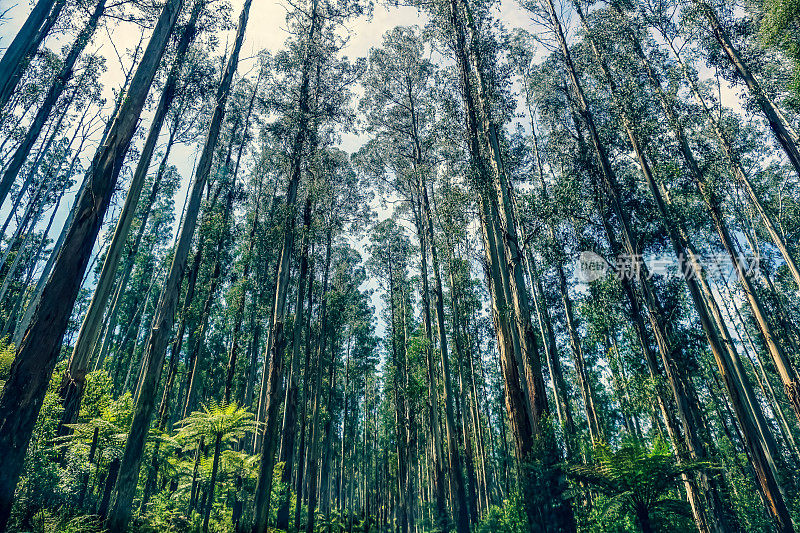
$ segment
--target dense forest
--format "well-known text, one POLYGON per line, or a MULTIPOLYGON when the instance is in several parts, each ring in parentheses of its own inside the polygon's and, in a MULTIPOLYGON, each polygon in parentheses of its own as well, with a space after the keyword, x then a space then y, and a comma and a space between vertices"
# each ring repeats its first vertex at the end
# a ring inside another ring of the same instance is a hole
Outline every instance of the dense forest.
POLYGON ((475 532, 794 532, 800 519, 800 0, 437 0, 230 0, 8 0, 0 15, 0 532, 475 532))

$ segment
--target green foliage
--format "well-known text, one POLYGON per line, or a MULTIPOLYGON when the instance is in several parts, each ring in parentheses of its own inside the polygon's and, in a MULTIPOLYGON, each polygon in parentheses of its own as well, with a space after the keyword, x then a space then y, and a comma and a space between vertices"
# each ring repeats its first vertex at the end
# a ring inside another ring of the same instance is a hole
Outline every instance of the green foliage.
POLYGON ((15 356, 15 349, 13 344, 8 341, 8 337, 0 340, 0 386, 2 386, 7 379, 15 356))
POLYGON ((27 496, 24 501, 25 508, 21 509, 23 523, 27 522, 30 515, 36 508, 49 507, 56 499, 55 488, 59 486, 60 473, 56 460, 57 454, 52 444, 63 409, 55 392, 52 388, 47 393, 29 445, 26 460, 18 490, 27 496))
POLYGON ((345 531, 345 525, 344 518, 337 510, 332 510, 326 515, 320 516, 316 529, 317 532, 322 533, 341 533, 345 531))
POLYGON ((527 520, 523 506, 519 494, 513 494, 510 499, 505 500, 501 506, 493 505, 489 508, 486 514, 476 526, 475 533, 524 533, 528 531, 527 526, 527 520))
POLYGON ((789 58, 794 62, 794 77, 791 86, 795 108, 800 102, 800 0, 763 0, 763 16, 760 29, 765 44, 776 47, 784 51, 789 58))
POLYGON ((66 516, 60 512, 55 512, 43 509, 31 519, 29 533, 103 533, 107 531, 103 526, 100 516, 95 515, 88 515, 66 516))
POLYGON ((176 424, 180 428, 177 434, 177 439, 192 441, 198 439, 202 436, 208 437, 222 436, 223 445, 228 444, 234 440, 244 437, 248 432, 255 432, 258 427, 251 412, 235 403, 226 404, 213 401, 200 410, 192 412, 189 416, 176 424))
POLYGON ((83 398, 81 404, 81 410, 79 416, 79 420, 84 420, 101 417, 105 414, 113 400, 113 383, 110 377, 106 371, 101 369, 90 373, 86 377, 86 386, 83 398))
POLYGON ((668 444, 656 439, 651 449, 636 443, 625 443, 616 451, 602 444, 595 447, 594 463, 569 466, 567 474, 574 480, 587 485, 604 497, 598 503, 599 512, 596 516, 597 520, 618 523, 620 519, 633 520, 642 531, 652 531, 659 524, 670 524, 673 528, 681 523, 680 519, 691 519, 691 511, 687 502, 680 498, 677 486, 682 474, 710 467, 706 462, 686 462, 677 464, 668 444))
POLYGON ((185 504, 183 500, 176 498, 172 495, 166 492, 162 492, 153 496, 148 503, 146 515, 143 517, 143 521, 138 530, 139 533, 166 533, 186 531, 188 527, 188 523, 185 514, 185 504))

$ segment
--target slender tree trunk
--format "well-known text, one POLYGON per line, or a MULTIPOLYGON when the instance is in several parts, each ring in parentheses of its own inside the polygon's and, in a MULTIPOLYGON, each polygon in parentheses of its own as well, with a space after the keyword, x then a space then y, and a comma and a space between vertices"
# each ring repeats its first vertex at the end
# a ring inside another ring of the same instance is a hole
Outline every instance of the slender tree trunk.
POLYGON ((198 477, 199 473, 200 463, 203 456, 204 440, 204 435, 201 435, 196 448, 191 480, 191 487, 189 501, 187 513, 190 518, 199 498, 200 484, 198 477))
MULTIPOLYGON (((42 143, 37 151, 30 164, 26 176, 21 185, 12 203, 10 212, 0 232, 0 235, 4 235, 12 219, 18 216, 17 210, 30 186, 34 183, 40 163, 46 154, 51 153, 50 150, 57 137, 62 134, 62 126, 64 121, 67 117, 68 111, 77 94, 80 81, 62 106, 61 112, 57 114, 57 118, 49 124, 42 143)), ((41 191, 44 186, 44 180, 38 180, 38 185, 35 192, 31 196, 32 198, 37 196, 41 191)), ((21 226, 24 225, 25 217, 23 217, 23 222, 18 223, 15 232, 17 235, 21 230, 21 226)), ((9 189, 13 184, 16 174, 7 185, 9 189)), ((6 258, 4 257, 1 263, 4 263, 6 258)))
MULTIPOLYGON (((267 533, 269 511, 276 443, 277 419, 280 403, 280 386, 286 338, 286 334, 283 330, 290 273, 290 263, 294 245, 294 233, 297 195, 300 183, 304 151, 309 137, 310 103, 310 86, 311 68, 318 52, 316 48, 316 33, 320 22, 317 10, 317 1, 314 0, 311 9, 311 23, 305 46, 305 56, 302 68, 298 107, 299 111, 297 130, 290 153, 290 176, 286 197, 286 215, 283 228, 284 236, 277 270, 275 296, 270 336, 271 340, 267 347, 266 366, 268 373, 261 463, 256 491, 253 533, 267 533)), ((309 511, 309 522, 313 522, 313 510, 309 511)))
POLYGON ((120 462, 119 458, 114 458, 109 465, 109 470, 104 485, 102 498, 97 513, 102 519, 105 519, 108 513, 113 488, 118 476, 120 468, 120 462))
POLYGON ((215 438, 214 453, 207 497, 202 526, 203 533, 207 533, 208 531, 211 512, 213 508, 215 487, 219 465, 221 450, 222 433, 218 433, 215 438))
POLYGON ((227 237, 230 215, 232 210, 235 187, 235 181, 230 186, 225 207, 223 209, 221 227, 223 232, 220 236, 213 257, 213 267, 207 295, 200 316, 200 322, 194 333, 194 341, 192 345, 192 354, 190 358, 193 363, 187 379, 188 385, 182 416, 186 419, 195 409, 197 400, 196 399, 199 382, 202 377, 199 368, 205 340, 206 331, 216 293, 220 283, 222 253, 227 237))
POLYGON ((67 0, 38 0, 32 11, 13 40, 9 45, 0 61, 0 112, 5 107, 25 71, 32 56, 36 52, 54 24, 67 0))
POLYGON ((498 336, 506 394, 506 404, 515 439, 517 458, 524 463, 529 461, 537 439, 541 439, 545 452, 540 459, 549 471, 547 476, 535 479, 527 468, 523 485, 545 495, 546 506, 535 505, 531 498, 526 497, 526 508, 531 528, 541 527, 573 531, 575 526, 571 508, 560 496, 565 488, 564 476, 556 466, 560 459, 560 453, 552 436, 544 434, 540 423, 547 413, 546 391, 541 371, 538 350, 531 322, 516 240, 517 235, 510 188, 503 173, 496 128, 492 125, 488 110, 481 62, 478 54, 479 38, 469 6, 463 1, 451 0, 449 7, 450 26, 455 33, 455 52, 460 71, 469 131, 471 157, 477 171, 482 231, 487 262, 490 293, 492 297, 493 316, 498 336), (513 310, 509 317, 506 309, 513 310))
MULTIPOLYGON (((308 511, 306 525, 306 533, 313 533, 317 499, 317 485, 316 485, 318 469, 317 459, 318 455, 320 403, 323 370, 328 338, 330 334, 328 330, 328 311, 327 307, 328 301, 327 293, 332 249, 331 242, 333 229, 329 227, 327 231, 326 254, 323 276, 323 288, 320 315, 320 335, 317 370, 315 377, 314 396, 308 458, 306 462, 308 470, 307 477, 308 511)), ((329 364, 333 364, 333 356, 332 356, 329 364)))
MULTIPOLYGON (((279 506, 276 525, 278 529, 288 530, 291 487, 291 481, 294 468, 295 458, 294 454, 297 419, 297 414, 300 348, 302 344, 302 337, 304 326, 304 314, 303 303, 306 296, 306 285, 308 281, 308 261, 312 204, 311 196, 307 196, 303 217, 303 227, 299 275, 292 335, 292 352, 290 357, 289 384, 287 388, 282 428, 282 436, 279 459, 284 465, 281 477, 281 482, 286 488, 285 492, 279 506)), ((304 379, 308 379, 307 374, 304 379)))
POLYGON ((313 284, 314 276, 312 263, 309 267, 308 300, 308 311, 305 324, 306 336, 302 394, 300 402, 300 436, 297 454, 297 471, 295 487, 296 502, 295 500, 293 532, 300 531, 300 521, 301 503, 303 498, 306 451, 307 419, 307 409, 311 377, 310 366, 312 350, 311 345, 312 336, 311 327, 311 317, 313 306, 313 284))
POLYGON ((800 270, 794 257, 790 252, 784 239, 754 188, 731 141, 719 121, 715 118, 701 94, 696 81, 671 39, 665 39, 679 65, 684 76, 688 83, 694 99, 701 108, 708 122, 713 129, 719 143, 728 160, 729 167, 736 178, 743 186, 753 206, 776 247, 780 252, 796 283, 800 289, 800 270))
POLYGON ((216 101, 203 150, 198 165, 174 255, 167 278, 163 286, 145 349, 147 368, 140 386, 134 409, 133 420, 123 455, 121 474, 115 488, 116 498, 108 524, 109 529, 113 532, 124 531, 131 517, 131 507, 135 494, 142 456, 155 400, 155 393, 159 381, 168 340, 172 332, 181 284, 192 239, 196 225, 203 191, 209 174, 225 110, 225 106, 236 69, 252 0, 246 0, 239 18, 235 41, 216 95, 216 101))
MULTIPOLYGON (((113 285, 150 164, 160 133, 164 121, 175 96, 178 79, 188 47, 195 34, 197 20, 205 0, 196 0, 188 22, 182 33, 173 64, 163 89, 137 166, 134 172, 125 202, 117 222, 93 296, 83 320, 69 363, 66 375, 59 392, 64 406, 59 433, 63 433, 63 425, 74 423, 79 410, 85 383, 85 378, 92 352, 100 333, 103 315, 112 292, 113 285)), ((154 183, 154 193, 159 187, 154 183)), ((2 190, 0 190, 0 203, 2 200, 2 190)), ((106 1, 101 0, 98 7, 106 1)), ((145 228, 143 224, 140 233, 145 228)))
POLYGON ((602 437, 598 416, 594 404, 594 399, 590 386, 580 336, 577 329, 572 300, 569 294, 569 290, 563 265, 559 263, 556 268, 559 281, 559 288, 565 313, 577 379, 583 401, 586 414, 590 438, 592 442, 599 442, 602 437))
MULTIPOLYGON (((679 349, 670 337, 646 267, 642 262, 630 222, 630 218, 621 203, 620 187, 596 128, 592 112, 588 107, 581 84, 579 80, 559 21, 552 0, 547 0, 547 6, 552 25, 559 42, 563 59, 567 68, 579 112, 589 132, 592 144, 600 166, 601 174, 611 200, 611 205, 621 224, 624 249, 635 266, 637 272, 641 273, 641 285, 649 313, 649 317, 669 383, 674 397, 685 433, 685 443, 689 452, 698 457, 703 457, 703 440, 698 433, 699 425, 695 394, 691 384, 686 380, 682 370, 675 358, 679 349)), ((702 495, 691 483, 687 483, 687 493, 699 530, 704 531, 717 527, 722 512, 717 505, 711 505, 709 518, 713 520, 712 524, 708 524, 703 510, 706 506, 702 501, 702 495)), ((613 232, 607 227, 608 239, 614 241, 613 232)), ((705 493, 714 498, 715 493, 706 490, 705 493)), ((699 479, 704 482, 704 476, 700 472, 699 479)), ((631 142, 635 142, 635 137, 630 137, 631 142)))
MULTIPOLYGON (((248 244, 242 278, 242 289, 236 303, 234 317, 234 324, 228 358, 226 377, 223 397, 226 404, 230 402, 233 385, 233 378, 236 368, 238 353, 238 338, 241 328, 248 287, 249 276, 252 260, 252 255, 255 244, 255 234, 258 227, 258 220, 261 198, 262 181, 259 181, 258 189, 255 196, 255 207, 251 228, 248 239, 248 244)), ((248 140, 249 124, 257 93, 264 71, 263 67, 259 72, 249 103, 243 131, 242 139, 232 177, 232 181, 235 186, 243 152, 248 140)))
POLYGON ((713 7, 704 0, 698 0, 698 5, 710 24, 710 30, 738 75, 745 83, 750 93, 754 98, 768 122, 770 128, 800 177, 800 152, 797 145, 798 140, 796 134, 790 130, 788 123, 777 106, 767 95, 731 41, 726 31, 722 26, 713 7))
MULTIPOLYGON (((407 446, 408 438, 408 431, 405 398, 405 391, 400 382, 400 376, 406 374, 405 357, 401 361, 398 337, 398 322, 396 310, 397 292, 395 285, 395 269, 391 246, 388 255, 388 263, 389 299, 391 323, 391 336, 392 360, 394 368, 393 377, 393 384, 395 432, 395 446, 397 458, 398 508, 398 525, 400 533, 408 533, 409 529, 408 513, 408 499, 404 489, 408 478, 408 450, 407 446)), ((401 306, 405 304, 401 296, 400 301, 401 306)))
POLYGON ((96 154, 87 180, 88 185, 76 202, 76 216, 69 229, 54 266, 57 276, 51 276, 43 290, 42 296, 26 333, 23 338, 0 400, 0 454, 4 459, 4 467, 0 473, 0 531, 4 530, 10 513, 14 493, 34 424, 39 412, 68 324, 68 320, 104 216, 110 202, 123 161, 133 135, 150 86, 157 70, 181 7, 181 0, 169 0, 164 6, 142 60, 131 83, 131 89, 104 142, 96 154))
MULTIPOLYGON (((684 271, 692 298, 731 399, 744 439, 753 468, 757 475, 768 509, 776 520, 781 530, 791 530, 792 526, 774 463, 775 447, 770 428, 766 426, 760 405, 756 401, 745 373, 741 365, 724 321, 715 302, 713 294, 707 284, 694 250, 686 237, 679 237, 671 221, 659 187, 655 184, 637 141, 628 124, 629 119, 623 118, 634 148, 639 157, 642 168, 663 218, 679 260, 683 260, 685 251, 689 253, 691 264, 684 271)), ((647 70, 650 82, 658 96, 664 111, 679 143, 679 147, 686 162, 712 213, 712 217, 725 244, 730 238, 715 202, 706 188, 696 160, 692 152, 680 123, 658 80, 636 41, 637 49, 640 61, 647 70)), ((595 47, 602 69, 612 84, 612 91, 616 91, 607 68, 595 47)), ((582 11, 578 8, 584 27, 588 30, 582 11)), ((734 264, 739 257, 733 257, 734 264)))
POLYGON ((15 151, 0 181, 0 205, 3 204, 18 174, 37 139, 46 121, 73 74, 75 65, 78 58, 90 41, 97 27, 100 18, 105 10, 106 0, 99 0, 87 23, 75 40, 64 61, 61 68, 51 85, 26 135, 15 151))
MULTIPOLYGON (((15 346, 19 346, 26 331, 32 320, 52 271, 60 252, 63 247, 80 205, 77 200, 82 198, 91 180, 91 173, 87 173, 84 177, 74 203, 64 224, 58 239, 45 266, 23 317, 15 331, 15 346)), ((131 68, 127 71, 116 102, 114 110, 111 116, 116 117, 125 101, 124 97, 131 82, 134 66, 132 63, 131 68)), ((101 146, 105 144, 114 120, 108 120, 102 136, 101 146)), ((71 168, 77 163, 80 153, 80 149, 74 158, 71 168)), ((134 56, 138 57, 139 47, 137 48, 134 56)), ((86 139, 85 137, 81 144, 81 148, 86 139)))

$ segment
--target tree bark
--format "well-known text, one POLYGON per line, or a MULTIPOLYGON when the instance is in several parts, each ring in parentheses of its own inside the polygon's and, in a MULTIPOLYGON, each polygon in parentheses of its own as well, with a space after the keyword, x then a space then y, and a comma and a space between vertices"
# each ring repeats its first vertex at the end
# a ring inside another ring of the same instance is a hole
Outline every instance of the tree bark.
MULTIPOLYGON (((305 56, 301 72, 301 84, 299 89, 298 116, 297 132, 293 140, 290 155, 290 177, 286 195, 286 215, 283 228, 284 236, 277 270, 275 296, 270 337, 273 341, 267 345, 266 367, 269 377, 266 383, 266 401, 261 462, 256 492, 253 533, 267 533, 268 521, 274 462, 274 451, 276 444, 277 417, 281 401, 280 394, 284 353, 286 343, 285 334, 283 330, 290 273, 290 263, 293 252, 296 208, 296 200, 300 183, 304 151, 309 135, 310 105, 310 86, 311 68, 318 52, 316 48, 316 34, 320 20, 317 10, 317 1, 313 0, 310 17, 311 23, 305 44, 305 56)), ((309 510, 309 521, 313 523, 313 510, 309 510)))
POLYGON ((202 195, 209 173, 225 111, 225 107, 237 65, 252 0, 246 0, 240 15, 234 44, 217 91, 215 104, 203 150, 198 165, 171 266, 162 290, 145 347, 146 370, 139 388, 139 392, 134 408, 133 419, 122 460, 121 474, 115 487, 116 498, 108 524, 109 529, 114 533, 124 531, 131 517, 131 507, 135 494, 142 456, 155 400, 155 393, 159 381, 168 340, 171 334, 182 280, 191 243, 198 217, 202 195))
POLYGON ((203 533, 207 533, 208 531, 211 512, 213 508, 216 479, 218 471, 221 451, 222 434, 218 433, 215 437, 213 461, 207 497, 202 526, 203 533))
MULTIPOLYGON (((111 295, 113 285, 138 204, 153 154, 167 113, 174 99, 179 74, 189 45, 195 33, 197 20, 204 4, 204 0, 196 0, 187 25, 183 31, 170 72, 166 81, 131 183, 100 273, 95 291, 84 318, 70 358, 68 368, 59 392, 64 406, 59 430, 62 434, 64 425, 74 423, 79 411, 85 383, 85 377, 92 354, 99 337, 104 313, 111 295)), ((153 186, 153 193, 133 250, 134 255, 142 236, 148 215, 159 188, 158 177, 153 186)), ((163 168, 159 168, 159 179, 163 174, 163 168)), ((171 134, 169 146, 174 138, 171 134)), ((124 284, 119 285, 124 292, 124 284)))
POLYGON ((777 105, 769 98, 733 44, 725 29, 723 28, 713 7, 704 0, 699 0, 698 4, 702 12, 709 21, 711 32, 728 58, 736 73, 745 83, 750 93, 754 98, 768 122, 770 128, 789 159, 795 170, 800 177, 800 152, 797 145, 797 135, 791 131, 788 124, 777 105))
MULTIPOLYGON (((751 386, 742 367, 712 293, 705 281, 705 277, 695 251, 685 236, 679 236, 659 188, 655 183, 627 118, 623 118, 631 140, 668 232, 679 261, 684 261, 688 252, 690 262, 688 266, 681 265, 692 299, 731 400, 734 411, 741 427, 745 445, 769 510, 782 531, 792 530, 792 526, 774 463, 776 452, 771 430, 766 426, 760 406, 755 399, 751 386)), ((634 42, 640 62, 647 72, 650 84, 658 95, 663 110, 672 128, 686 163, 711 212, 711 216, 724 243, 730 243, 730 237, 715 202, 706 186, 698 164, 689 145, 682 127, 655 73, 650 66, 637 41, 634 42)), ((616 91, 606 66, 595 46, 595 51, 604 74, 612 84, 612 90, 616 91)), ((577 9, 585 28, 589 32, 582 11, 577 9)), ((738 256, 731 259, 736 263, 738 256)))
POLYGON ((289 382, 286 393, 284 413, 281 434, 282 435, 279 458, 284 465, 281 477, 281 482, 286 488, 278 510, 276 527, 287 531, 289 526, 290 488, 295 461, 294 451, 297 420, 299 368, 299 361, 304 325, 304 313, 303 304, 306 297, 306 287, 309 272, 308 263, 312 201, 310 194, 307 198, 303 216, 303 226, 299 275, 292 334, 292 352, 290 357, 289 382))
POLYGON ((4 467, 0 473, 0 531, 4 530, 10 513, 14 493, 35 421, 41 407, 68 324, 68 320, 104 216, 109 205, 124 158, 131 141, 150 86, 156 73, 182 4, 181 0, 169 0, 164 6, 142 60, 131 83, 131 89, 105 140, 95 156, 90 172, 87 176, 88 186, 77 200, 75 218, 70 226, 54 266, 55 275, 51 276, 43 290, 41 299, 19 348, 0 402, 0 456, 4 457, 4 467))
POLYGON ((18 174, 37 139, 46 121, 73 74, 75 65, 78 58, 90 41, 97 27, 99 20, 105 9, 106 0, 99 0, 88 22, 76 38, 63 63, 60 70, 53 81, 28 131, 10 159, 9 164, 0 180, 0 206, 4 203, 9 192, 18 174))
POLYGON ((67 0, 39 0, 0 60, 0 103, 0 112, 5 107, 28 65, 28 63, 43 41, 56 21, 67 0))

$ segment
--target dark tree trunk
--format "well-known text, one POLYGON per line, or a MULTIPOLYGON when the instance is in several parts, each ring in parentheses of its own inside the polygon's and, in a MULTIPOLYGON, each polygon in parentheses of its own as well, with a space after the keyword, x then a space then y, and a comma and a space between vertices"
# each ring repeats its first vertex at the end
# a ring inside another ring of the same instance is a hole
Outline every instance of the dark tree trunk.
POLYGON ((131 517, 131 507, 135 494, 142 457, 155 401, 155 395, 160 377, 168 341, 171 335, 182 281, 187 259, 199 212, 202 195, 210 170, 225 111, 225 107, 236 69, 252 0, 246 0, 240 15, 234 45, 224 71, 216 96, 216 101, 203 150, 197 168, 193 185, 169 273, 163 287, 145 348, 146 367, 134 408, 133 419, 122 461, 121 475, 115 488, 116 498, 108 526, 112 532, 124 531, 131 517))
POLYGON ((39 0, 15 37, 6 50, 0 62, 0 112, 5 107, 23 74, 31 58, 43 41, 56 21, 67 0, 39 0))
POLYGON ((182 4, 181 0, 170 0, 165 4, 143 58, 131 83, 131 89, 104 142, 96 154, 89 174, 87 187, 76 201, 76 213, 54 266, 54 272, 44 288, 41 299, 19 348, 0 401, 0 457, 4 457, 4 467, 0 472, 0 531, 5 529, 13 501, 13 496, 35 421, 38 415, 68 324, 69 317, 101 225, 112 196, 123 161, 133 135, 150 86, 156 73, 182 4))
POLYGON ((204 516, 202 526, 203 533, 207 533, 208 531, 211 512, 213 508, 216 479, 218 471, 221 451, 222 434, 220 433, 215 436, 214 450, 214 454, 213 458, 211 476, 209 481, 209 485, 206 504, 204 510, 204 516))

